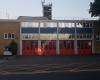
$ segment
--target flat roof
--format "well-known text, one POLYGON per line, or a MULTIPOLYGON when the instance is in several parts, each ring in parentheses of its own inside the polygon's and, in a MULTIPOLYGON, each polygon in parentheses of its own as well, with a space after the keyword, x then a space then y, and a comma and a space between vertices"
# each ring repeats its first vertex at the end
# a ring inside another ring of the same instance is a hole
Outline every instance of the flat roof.
POLYGON ((0 22, 21 22, 19 20, 15 19, 0 19, 0 22))
POLYGON ((67 20, 63 19, 56 19, 48 20, 47 18, 43 17, 38 17, 24 16, 19 16, 18 19, 0 19, 0 22, 74 22, 72 23, 79 22, 95 22, 99 20, 93 20, 95 19, 91 20, 86 19, 88 20, 85 19, 81 19, 79 20, 75 19, 69 20, 65 19, 67 20))

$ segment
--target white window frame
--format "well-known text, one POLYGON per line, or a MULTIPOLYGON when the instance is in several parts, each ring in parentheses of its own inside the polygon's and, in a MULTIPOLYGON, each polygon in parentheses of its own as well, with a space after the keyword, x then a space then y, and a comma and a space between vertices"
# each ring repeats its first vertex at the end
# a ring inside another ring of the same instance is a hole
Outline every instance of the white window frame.
POLYGON ((8 39, 8 33, 4 33, 4 39, 8 39), (7 36, 7 37, 6 38, 6 36, 7 36))
POLYGON ((11 39, 15 39, 15 33, 9 33, 4 33, 4 39, 11 39), (9 34, 10 34, 11 37, 9 38, 9 34), (13 36, 14 34, 14 38, 13 36), (7 37, 6 38, 6 36, 7 36, 7 37))
POLYGON ((15 39, 15 34, 13 33, 11 33, 11 39, 15 39), (13 38, 13 36, 14 36, 14 37, 13 38))

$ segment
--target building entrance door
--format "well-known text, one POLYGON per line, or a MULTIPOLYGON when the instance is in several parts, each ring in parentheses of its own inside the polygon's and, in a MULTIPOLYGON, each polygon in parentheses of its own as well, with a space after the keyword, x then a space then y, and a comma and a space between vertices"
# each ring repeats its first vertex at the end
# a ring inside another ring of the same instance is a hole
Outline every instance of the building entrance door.
POLYGON ((56 40, 42 40, 41 42, 41 46, 42 52, 41 50, 42 55, 56 55, 56 40))
POLYGON ((70 56, 74 55, 74 40, 60 40, 59 44, 60 48, 60 55, 66 55, 70 56))
POLYGON ((78 50, 77 48, 78 52, 78 56, 79 55, 83 56, 92 55, 92 40, 78 40, 77 42, 77 46, 78 50))
POLYGON ((36 40, 22 40, 22 55, 30 56, 35 55, 39 54, 37 53, 38 45, 38 41, 36 40))

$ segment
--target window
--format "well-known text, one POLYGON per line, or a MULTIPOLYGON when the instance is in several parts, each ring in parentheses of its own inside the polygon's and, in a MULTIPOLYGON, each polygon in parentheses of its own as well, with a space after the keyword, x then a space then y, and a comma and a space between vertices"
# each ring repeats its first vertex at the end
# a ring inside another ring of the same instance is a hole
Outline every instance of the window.
POLYGON ((39 23, 37 22, 33 22, 31 26, 34 27, 38 27, 39 25, 39 23))
POLYGON ((92 35, 91 34, 87 34, 87 38, 92 38, 92 35))
MULTIPOLYGON (((61 22, 59 22, 59 27, 69 27, 69 23, 61 22)), ((70 25, 71 25, 71 24, 70 23, 70 25)))
POLYGON ((15 40, 15 34, 11 34, 13 40, 14 38, 15 40))
POLYGON ((40 27, 44 27, 44 23, 42 21, 40 24, 40 27))
POLYGON ((71 27, 75 27, 75 23, 71 23, 71 27))
POLYGON ((84 24, 83 22, 83 27, 90 27, 90 23, 86 22, 84 24))
POLYGON ((8 35, 8 39, 11 39, 12 35, 9 33, 8 35))
POLYGON ((83 38, 86 38, 86 34, 83 34, 83 38))
POLYGON ((4 35, 4 39, 15 39, 15 34, 13 33, 5 33, 4 35))
POLYGON ((80 39, 82 39, 82 34, 80 34, 80 39))
POLYGON ((77 34, 77 38, 79 39, 80 38, 80 34, 77 34))
POLYGON ((39 23, 37 22, 22 22, 21 25, 23 27, 38 27, 39 25, 39 23))
POLYGON ((70 34, 69 37, 69 39, 73 39, 74 38, 74 34, 70 34))
POLYGON ((57 27, 57 23, 55 22, 47 22, 46 25, 46 27, 57 27))
POLYGON ((96 41, 100 41, 100 33, 97 33, 95 37, 96 39, 96 41))
POLYGON ((90 27, 93 27, 93 23, 90 23, 90 27))
POLYGON ((8 37, 8 35, 6 34, 4 34, 4 39, 7 39, 8 37))
POLYGON ((72 27, 72 23, 68 23, 68 26, 69 28, 72 27))
POLYGON ((82 23, 76 23, 76 27, 82 28, 82 26, 83 28, 82 23))

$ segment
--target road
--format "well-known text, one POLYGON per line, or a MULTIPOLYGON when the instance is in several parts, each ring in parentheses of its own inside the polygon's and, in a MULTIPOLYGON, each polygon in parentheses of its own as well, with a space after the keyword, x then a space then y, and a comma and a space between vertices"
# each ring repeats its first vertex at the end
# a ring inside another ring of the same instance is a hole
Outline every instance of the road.
POLYGON ((24 75, 26 74, 22 75, 24 74, 20 75, 2 75, 0 76, 0 80, 100 80, 100 71, 91 71, 89 72, 64 72, 50 73, 36 74, 28 74, 24 75))
POLYGON ((60 56, 40 56, 28 57, 24 57, 14 56, 12 57, 6 57, 0 58, 0 80, 42 80, 40 79, 45 80, 67 80, 65 79, 70 80, 94 80, 98 79, 98 80, 100 79, 99 74, 100 76, 100 56, 81 57, 75 57, 77 56, 72 57, 60 56))

